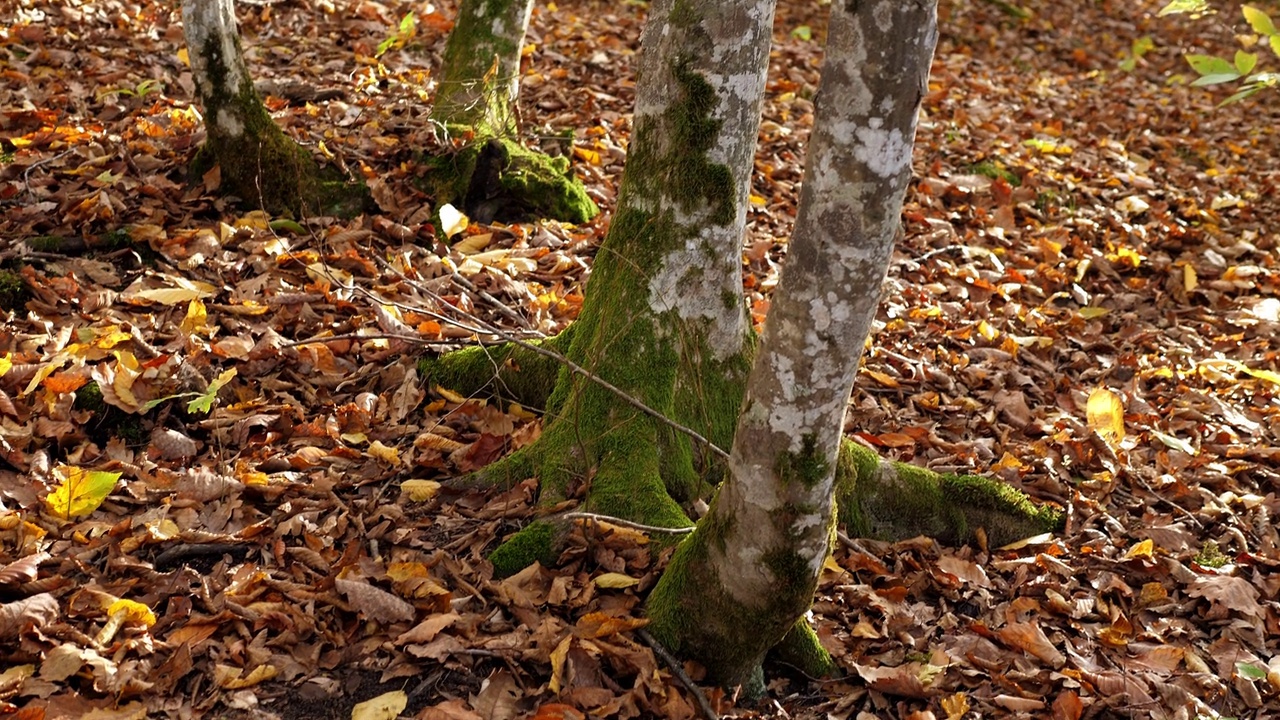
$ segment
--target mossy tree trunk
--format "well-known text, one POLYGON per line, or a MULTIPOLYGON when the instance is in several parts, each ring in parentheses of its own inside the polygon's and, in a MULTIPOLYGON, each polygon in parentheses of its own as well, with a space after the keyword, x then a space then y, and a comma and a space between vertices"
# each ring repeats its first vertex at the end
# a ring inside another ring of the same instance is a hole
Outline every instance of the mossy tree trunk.
POLYGON ((647 604, 655 636, 663 638, 681 655, 698 659, 725 685, 741 685, 749 682, 766 654, 807 612, 835 530, 835 475, 845 412, 861 354, 877 309, 881 287, 899 227, 902 203, 910 176, 916 122, 937 38, 936 0, 832 3, 829 35, 799 209, 788 257, 771 305, 737 425, 727 476, 700 527, 682 544, 647 604))
POLYGON ((483 137, 513 137, 517 132, 515 106, 518 95, 522 46, 532 11, 534 0, 461 0, 455 25, 448 38, 431 115, 432 121, 442 126, 468 127, 483 137))
POLYGON ((571 174, 568 157, 549 157, 520 145, 517 109, 522 48, 534 0, 461 0, 456 23, 448 38, 431 113, 431 123, 450 140, 458 143, 457 153, 429 162, 425 181, 437 204, 449 203, 461 207, 468 216, 481 222, 522 220, 533 216, 583 224, 599 213, 581 183, 571 174))
MULTIPOLYGON (((720 448, 729 447, 750 361, 751 337, 741 285, 740 255, 770 39, 773 7, 771 0, 748 3, 693 3, 682 0, 654 1, 642 40, 634 131, 618 207, 606 239, 597 256, 583 309, 566 352, 570 359, 663 415, 691 428, 720 448)), ((718 455, 580 376, 562 369, 547 407, 551 418, 540 440, 483 472, 486 480, 540 477, 544 499, 551 501, 585 485, 587 506, 596 511, 664 526, 686 526, 691 523, 677 502, 701 495, 717 477, 718 455)), ((510 570, 531 560, 523 538, 494 554, 495 565, 510 570)))
POLYGON ((222 191, 252 205, 271 211, 298 211, 315 198, 319 187, 317 166, 310 153, 285 136, 267 112, 255 90, 243 56, 232 0, 182 0, 183 24, 197 97, 204 115, 207 137, 192 167, 194 172, 202 174, 216 164, 220 169, 222 191))

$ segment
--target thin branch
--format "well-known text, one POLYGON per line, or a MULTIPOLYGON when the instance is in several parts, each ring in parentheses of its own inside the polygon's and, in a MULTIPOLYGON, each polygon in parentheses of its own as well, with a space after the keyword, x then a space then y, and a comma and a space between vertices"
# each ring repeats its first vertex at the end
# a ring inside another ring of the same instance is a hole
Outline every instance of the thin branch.
POLYGON ((655 639, 646 630, 638 629, 635 634, 644 642, 659 656, 685 688, 693 695, 706 720, 719 720, 718 716, 701 690, 684 671, 681 663, 655 639))
POLYGON ((644 532, 670 534, 687 534, 693 532, 694 527, 687 527, 675 528, 647 525, 611 516, 586 512, 569 512, 557 517, 568 520, 582 519, 624 527, 644 532))

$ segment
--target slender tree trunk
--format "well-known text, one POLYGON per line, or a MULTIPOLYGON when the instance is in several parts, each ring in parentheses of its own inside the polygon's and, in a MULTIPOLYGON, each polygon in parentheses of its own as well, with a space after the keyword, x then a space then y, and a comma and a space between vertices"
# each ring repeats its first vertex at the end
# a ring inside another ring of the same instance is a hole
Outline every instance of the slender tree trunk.
MULTIPOLYGON (((654 0, 642 39, 634 129, 618 208, 597 258, 568 352, 569 358, 660 413, 696 430, 721 447, 729 447, 749 365, 750 334, 741 286, 740 254, 772 29, 773 1, 692 3, 684 0, 654 0)), ((690 499, 705 490, 717 460, 710 450, 622 401, 611 392, 566 370, 562 371, 547 408, 552 418, 540 440, 486 470, 485 479, 540 477, 545 500, 553 501, 579 482, 587 482, 587 504, 598 511, 651 523, 681 526, 690 522, 672 498, 690 499)), ((530 547, 520 540, 492 556, 499 571, 518 569, 530 561, 530 547)), ((530 531, 545 540, 545 531, 530 531)))
POLYGON ((515 103, 518 96, 521 52, 533 5, 533 0, 461 0, 456 23, 448 39, 431 117, 433 121, 442 125, 466 126, 487 137, 516 135, 515 103))
POLYGON ((316 194, 317 168, 311 155, 285 136, 267 112, 255 90, 242 52, 232 0, 184 0, 182 6, 183 24, 197 97, 204 114, 207 136, 192 168, 201 175, 216 164, 220 169, 222 191, 253 205, 273 211, 298 210, 316 194))
POLYGON ((725 685, 748 684, 767 651, 789 631, 809 607, 834 529, 834 477, 844 414, 861 353, 876 310, 907 187, 918 112, 936 42, 936 0, 837 0, 832 6, 829 37, 797 222, 788 256, 749 381, 734 440, 729 475, 699 529, 681 547, 648 602, 655 632, 683 656, 698 659, 725 685))

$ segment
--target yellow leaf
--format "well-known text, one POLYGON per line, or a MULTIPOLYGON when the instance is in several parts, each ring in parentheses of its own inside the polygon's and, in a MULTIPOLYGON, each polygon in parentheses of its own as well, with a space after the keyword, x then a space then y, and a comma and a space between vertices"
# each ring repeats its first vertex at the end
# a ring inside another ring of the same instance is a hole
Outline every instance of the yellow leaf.
POLYGON ((466 398, 449 389, 444 388, 443 386, 438 385, 434 388, 436 392, 448 401, 459 404, 466 402, 466 398))
POLYGON ((943 709, 947 716, 947 720, 960 720, 970 709, 970 705, 966 694, 962 692, 958 692, 950 696, 942 698, 940 702, 943 709))
POLYGON ((13 364, 12 359, 12 353, 6 353, 2 356, 0 356, 0 378, 11 369, 13 364))
POLYGON ((573 636, 568 634, 550 654, 550 658, 553 674, 549 682, 549 689, 551 693, 559 693, 563 679, 565 664, 573 636))
POLYGON ((766 199, 760 196, 753 194, 749 194, 749 202, 752 206, 757 207, 765 207, 767 203, 766 199))
POLYGON ((864 368, 862 372, 868 375, 884 386, 890 388, 897 388, 901 385, 896 379, 891 376, 884 373, 864 368))
POLYGON ((1146 539, 1134 545, 1127 550, 1124 556, 1125 559, 1153 560, 1154 544, 1151 539, 1146 539))
POLYGON ((204 304, 198 297, 190 301, 186 315, 179 328, 183 334, 189 336, 194 335, 207 329, 207 310, 204 304))
POLYGON ((244 689, 274 678, 278 673, 278 669, 271 665, 264 664, 254 668, 248 675, 243 675, 243 669, 220 664, 215 666, 214 681, 220 688, 231 690, 244 689))
POLYGON ((1092 319, 1104 316, 1110 311, 1106 308, 1096 307, 1085 307, 1079 309, 1079 315, 1085 319, 1092 319))
POLYGON ((1119 443, 1125 436, 1123 413, 1123 404, 1119 396, 1105 388, 1096 388, 1089 396, 1086 407, 1087 425, 1106 441, 1112 444, 1119 443))
POLYGON ((175 305, 196 299, 213 295, 215 290, 209 285, 207 290, 196 288, 159 288, 139 291, 126 299, 133 302, 153 302, 165 305, 175 305))
POLYGON ((618 589, 631 587, 638 584, 640 580, 621 573, 609 572, 596 577, 594 581, 597 587, 611 589, 618 589))
POLYGON ((89 471, 79 467, 62 465, 55 469, 55 474, 64 478, 57 488, 45 498, 45 504, 48 511, 55 516, 65 519, 87 515, 96 510, 115 487, 121 473, 117 472, 89 471))
POLYGON ((1196 272, 1192 266, 1188 263, 1183 265, 1183 283, 1185 291, 1189 293, 1195 289, 1198 285, 1198 281, 1196 272))
POLYGON ((356 704, 353 708, 351 714, 351 720, 394 720, 408 705, 408 695, 403 691, 397 690, 388 692, 366 701, 356 704))
POLYGON ((1280 385, 1280 375, 1275 372, 1267 370, 1258 370, 1246 367, 1241 367, 1242 371, 1247 375, 1259 379, 1278 385, 1280 385))
POLYGON ((433 498, 439 490, 441 486, 440 482, 418 479, 404 481, 401 485, 402 491, 406 493, 412 502, 425 502, 433 498))
POLYGON ((464 255, 474 255, 482 250, 490 244, 492 237, 492 233, 481 233, 464 238, 456 243, 452 247, 460 253, 464 255))
POLYGON ((155 624, 156 618, 151 610, 145 605, 135 601, 124 599, 117 599, 107 609, 108 615, 122 614, 125 620, 143 624, 149 627, 155 624))
POLYGON ((573 149, 574 156, 583 161, 596 166, 601 165, 601 157, 599 153, 593 150, 583 148, 575 146, 573 149))
POLYGON ((394 466, 400 464, 400 457, 397 449, 385 445, 379 441, 375 441, 370 444, 368 450, 369 454, 389 465, 394 466))
POLYGON ((180 62, 185 66, 190 66, 189 55, 187 50, 185 47, 178 50, 177 55, 180 62))

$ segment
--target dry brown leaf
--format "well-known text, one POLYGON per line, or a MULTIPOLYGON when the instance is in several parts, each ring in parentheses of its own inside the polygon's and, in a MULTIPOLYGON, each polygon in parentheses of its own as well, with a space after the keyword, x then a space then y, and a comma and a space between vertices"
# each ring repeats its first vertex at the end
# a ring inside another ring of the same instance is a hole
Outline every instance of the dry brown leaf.
POLYGON ((39 564, 50 558, 49 552, 40 551, 11 562, 0 569, 0 587, 11 586, 32 581, 37 577, 39 564))
POLYGON ((1215 575, 1199 576, 1192 585, 1185 590, 1189 596, 1203 598, 1218 606, 1250 616, 1261 617, 1263 611, 1257 600, 1259 591, 1247 580, 1235 576, 1215 575))
POLYGON ((405 622, 413 619, 416 613, 415 608, 411 604, 387 591, 364 582, 339 578, 335 580, 335 588, 346 597, 353 609, 370 619, 386 623, 405 622))
POLYGON ((21 600, 0 604, 0 640, 16 637, 23 628, 30 626, 42 627, 50 624, 58 617, 60 610, 58 602, 52 593, 41 593, 21 600))
POLYGON ((1049 664, 1055 668, 1061 668, 1065 663, 1066 659, 1064 655, 1054 647, 1040 627, 1034 621, 1024 623, 1010 623, 997 632, 998 637, 1007 644, 1023 651, 1049 664))

